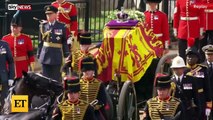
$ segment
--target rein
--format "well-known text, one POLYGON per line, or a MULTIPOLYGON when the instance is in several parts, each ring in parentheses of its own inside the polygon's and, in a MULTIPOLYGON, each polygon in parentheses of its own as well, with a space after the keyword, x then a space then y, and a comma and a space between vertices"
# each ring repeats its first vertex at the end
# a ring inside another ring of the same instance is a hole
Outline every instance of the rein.
POLYGON ((51 98, 49 97, 47 102, 46 102, 40 106, 38 107, 33 108, 35 109, 39 109, 40 110, 45 106, 49 106, 51 103, 51 98))

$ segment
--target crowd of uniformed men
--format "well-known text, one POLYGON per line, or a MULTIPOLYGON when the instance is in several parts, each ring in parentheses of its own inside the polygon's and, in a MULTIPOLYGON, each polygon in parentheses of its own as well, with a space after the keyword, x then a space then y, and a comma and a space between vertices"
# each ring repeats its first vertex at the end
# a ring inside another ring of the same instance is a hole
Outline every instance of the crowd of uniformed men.
MULTIPOLYGON (((156 77, 157 96, 148 100, 145 109, 144 119, 161 120, 159 119, 199 120, 211 119, 213 88, 213 38, 213 9, 206 9, 202 10, 191 7, 195 4, 200 3, 212 3, 213 1, 209 0, 177 0, 174 15, 174 34, 178 39, 179 55, 173 59, 171 67, 173 75, 171 76, 159 74, 156 77)), ((94 56, 88 51, 91 44, 91 34, 86 32, 78 35, 77 26, 77 11, 75 5, 64 0, 57 0, 50 5, 45 6, 44 11, 48 20, 40 20, 39 44, 38 46, 37 57, 42 66, 42 74, 53 79, 63 82, 64 86, 64 95, 60 103, 55 106, 52 118, 57 119, 99 120, 103 120, 107 119, 106 110, 109 109, 106 96, 105 88, 102 82, 95 78, 97 70, 97 65, 94 56), (63 59, 65 58, 65 64, 62 69, 63 59), (67 76, 62 79, 62 72, 67 76)), ((32 42, 29 36, 21 33, 22 28, 21 11, 17 11, 13 17, 10 25, 11 33, 2 37, 0 44, 0 62, 1 108, 4 103, 4 99, 10 86, 12 86, 14 79, 22 77, 22 71, 28 71, 28 65, 33 72, 35 65, 35 60, 33 52, 32 42)), ((163 43, 165 51, 162 55, 168 52, 169 44, 169 26, 166 14, 158 10, 157 6, 162 0, 148 0, 144 1, 149 5, 149 10, 145 11, 145 22, 147 25, 163 43)))
MULTIPOLYGON (((163 119, 198 120, 212 119, 212 108, 213 86, 213 69, 212 65, 213 61, 213 41, 212 37, 213 31, 213 24, 212 20, 213 16, 213 9, 207 6, 206 9, 198 9, 193 6, 196 5, 211 5, 213 2, 212 0, 176 0, 176 6, 174 10, 173 29, 174 35, 178 40, 178 51, 179 55, 173 59, 171 67, 173 75, 172 76, 160 75, 156 77, 157 83, 156 82, 158 96, 150 99, 147 103, 147 106, 145 110, 144 118, 149 119, 155 120, 159 119, 163 119)), ((168 47, 169 42, 169 27, 167 17, 165 13, 161 12, 157 9, 157 5, 162 1, 160 0, 147 0, 146 2, 149 6, 149 10, 145 12, 145 21, 150 27, 157 36, 161 37, 165 49, 169 48, 168 47)))

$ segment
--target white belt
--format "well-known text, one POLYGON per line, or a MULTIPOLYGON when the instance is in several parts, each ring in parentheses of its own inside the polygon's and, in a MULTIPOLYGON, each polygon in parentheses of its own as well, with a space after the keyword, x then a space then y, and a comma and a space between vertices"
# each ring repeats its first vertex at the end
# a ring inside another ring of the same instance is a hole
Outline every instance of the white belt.
POLYGON ((154 34, 158 37, 162 37, 164 35, 161 33, 157 34, 154 34))
POLYGON ((205 12, 208 13, 213 13, 213 12, 212 8, 211 10, 206 9, 205 12))
POLYGON ((198 17, 180 17, 181 20, 198 20, 198 17))

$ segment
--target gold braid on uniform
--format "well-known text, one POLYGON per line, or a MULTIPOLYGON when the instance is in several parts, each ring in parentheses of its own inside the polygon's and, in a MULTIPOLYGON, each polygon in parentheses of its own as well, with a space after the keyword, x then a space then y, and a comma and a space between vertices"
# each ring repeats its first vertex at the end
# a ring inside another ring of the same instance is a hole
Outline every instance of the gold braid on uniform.
POLYGON ((171 84, 170 93, 170 95, 174 97, 175 96, 176 88, 176 84, 173 82, 169 83, 171 84))
POLYGON ((157 97, 153 97, 155 98, 152 98, 147 102, 149 110, 147 111, 149 111, 149 115, 151 119, 152 120, 160 120, 164 118, 161 118, 161 115, 163 115, 163 117, 174 117, 176 113, 176 111, 180 103, 181 102, 177 99, 173 97, 172 96, 169 100, 165 101, 162 101, 157 98, 157 97))
POLYGON ((42 40, 44 40, 45 42, 45 37, 47 42, 49 42, 49 41, 51 30, 49 30, 44 33, 43 28, 43 24, 41 24, 40 27, 40 31, 42 36, 42 40))
POLYGON ((78 70, 79 62, 80 58, 84 55, 81 51, 82 50, 77 50, 73 52, 72 55, 72 61, 71 65, 73 69, 73 71, 79 73, 79 68, 78 70))
POLYGON ((61 7, 61 4, 59 4, 58 11, 62 12, 60 13, 65 13, 64 9, 61 7))
POLYGON ((202 67, 201 66, 197 66, 197 67, 193 69, 190 71, 193 75, 198 71, 202 69, 202 67))
POLYGON ((84 102, 86 101, 80 100, 79 104, 73 104, 71 103, 67 100, 64 101, 58 105, 62 115, 62 120, 83 120, 88 107, 88 103, 84 102))
POLYGON ((94 78, 92 82, 81 79, 80 81, 81 87, 81 94, 80 98, 85 101, 89 103, 93 102, 96 98, 97 100, 97 97, 101 84, 98 80, 94 78))
MULTIPOLYGON (((64 17, 70 21, 71 20, 68 13, 67 14, 65 10, 62 6, 61 8, 61 4, 59 4, 58 10, 63 16, 64 17)), ((71 10, 71 9, 70 8, 70 10, 71 10)))

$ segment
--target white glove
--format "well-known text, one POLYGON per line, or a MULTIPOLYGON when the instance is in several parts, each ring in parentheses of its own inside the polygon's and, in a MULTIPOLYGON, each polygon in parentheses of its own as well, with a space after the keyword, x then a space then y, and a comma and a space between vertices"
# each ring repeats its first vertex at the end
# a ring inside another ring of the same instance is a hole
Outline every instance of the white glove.
POLYGON ((13 85, 14 81, 15 80, 9 79, 8 81, 8 85, 11 87, 13 85))
POLYGON ((175 37, 177 37, 177 29, 175 28, 174 27, 173 32, 175 37))
POLYGON ((200 28, 200 36, 203 36, 204 28, 200 28))
POLYGON ((169 49, 169 41, 167 39, 165 42, 165 49, 169 49))
POLYGON ((206 116, 210 116, 211 110, 210 108, 206 108, 205 110, 205 114, 206 116))
POLYGON ((72 42, 73 37, 69 37, 67 40, 67 43, 68 45, 73 43, 72 42))

